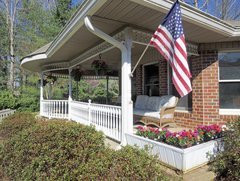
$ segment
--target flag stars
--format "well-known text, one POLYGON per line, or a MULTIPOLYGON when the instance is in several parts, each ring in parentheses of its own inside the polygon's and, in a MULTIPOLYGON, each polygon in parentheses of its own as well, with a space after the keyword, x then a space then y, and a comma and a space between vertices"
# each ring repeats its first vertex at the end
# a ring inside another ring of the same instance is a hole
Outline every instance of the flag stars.
POLYGON ((175 40, 180 37, 183 33, 183 29, 181 21, 181 15, 180 17, 181 13, 180 9, 177 5, 176 7, 169 15, 166 19, 166 20, 162 25, 166 27, 166 28, 175 40))

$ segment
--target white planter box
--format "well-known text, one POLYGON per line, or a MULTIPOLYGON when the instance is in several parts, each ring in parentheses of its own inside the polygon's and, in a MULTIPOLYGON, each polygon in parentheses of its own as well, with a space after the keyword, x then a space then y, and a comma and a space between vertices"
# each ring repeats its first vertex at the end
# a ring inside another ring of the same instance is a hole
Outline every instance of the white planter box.
POLYGON ((143 148, 147 145, 150 149, 150 153, 154 155, 157 155, 161 161, 162 162, 184 172, 188 171, 203 165, 207 163, 209 160, 209 155, 208 157, 209 152, 211 154, 219 152, 223 147, 223 143, 222 145, 221 139, 214 140, 207 142, 194 146, 184 149, 179 148, 152 140, 139 136, 131 134, 126 134, 127 143, 130 145, 135 146, 133 145, 143 148))

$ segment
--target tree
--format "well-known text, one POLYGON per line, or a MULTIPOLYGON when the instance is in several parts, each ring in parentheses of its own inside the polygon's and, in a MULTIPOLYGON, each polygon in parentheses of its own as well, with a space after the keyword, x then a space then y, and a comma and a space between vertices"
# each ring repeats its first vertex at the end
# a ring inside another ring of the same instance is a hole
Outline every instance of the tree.
POLYGON ((219 18, 223 20, 239 20, 240 18, 240 1, 238 0, 183 0, 183 2, 184 2, 202 10, 219 18))
POLYGON ((5 22, 8 38, 8 47, 7 45, 8 53, 8 57, 10 62, 9 75, 8 84, 8 88, 12 90, 14 86, 14 73, 15 55, 15 50, 14 46, 15 40, 15 27, 16 29, 17 8, 19 5, 20 0, 0 0, 1 4, 4 4, 0 7, 3 7, 2 10, 5 15, 4 19, 6 23, 5 22))
POLYGON ((76 1, 70 0, 56 0, 55 3, 55 7, 53 12, 55 16, 56 21, 58 22, 61 27, 63 27, 71 17, 76 10, 78 6, 76 6, 82 2, 82 0, 74 0, 76 1))
POLYGON ((23 56, 27 54, 52 41, 57 34, 67 21, 73 13, 81 1, 79 0, 74 1, 70 0, 4 0, 0 0, 0 33, 1 39, 0 43, 1 47, 0 53, 1 59, 6 58, 9 62, 7 66, 8 68, 8 87, 10 90, 14 90, 14 83, 15 79, 23 79, 18 75, 21 74, 25 75, 27 73, 20 68, 18 59, 23 56))
MULTIPOLYGON (((57 4, 57 0, 0 0, 0 86, 1 90, 6 89, 6 79, 10 93, 8 94, 19 100, 18 101, 20 106, 24 108, 24 104, 33 106, 35 111, 37 107, 36 102, 32 98, 37 98, 37 102, 39 102, 38 95, 35 91, 39 92, 38 87, 35 83, 33 86, 31 79, 38 79, 38 75, 23 70, 20 66, 19 58, 32 52, 46 44, 52 41, 59 31, 63 27, 64 23, 59 23, 59 19, 55 15, 57 4), (17 82, 17 86, 14 87, 14 82, 17 82), (34 105, 30 105, 31 101, 34 105), (28 95, 30 91, 31 96, 28 95)), ((74 1, 66 11, 60 13, 63 18, 65 13, 70 17, 79 4, 73 4, 81 1, 74 1)))
POLYGON ((8 77, 7 68, 8 67, 7 60, 7 50, 8 38, 6 24, 4 23, 5 21, 5 17, 3 13, 3 12, 0 11, 0 90, 6 89, 7 85, 7 81, 6 81, 8 77))

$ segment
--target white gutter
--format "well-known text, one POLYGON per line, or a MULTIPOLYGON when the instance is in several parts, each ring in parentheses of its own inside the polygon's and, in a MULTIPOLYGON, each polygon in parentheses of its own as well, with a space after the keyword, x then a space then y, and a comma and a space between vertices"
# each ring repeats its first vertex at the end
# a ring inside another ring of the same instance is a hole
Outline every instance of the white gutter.
POLYGON ((80 27, 84 25, 83 18, 87 15, 93 15, 98 9, 104 5, 107 0, 85 0, 78 10, 76 12, 72 17, 72 18, 67 24, 64 28, 57 36, 57 37, 52 43, 48 49, 46 53, 48 57, 50 57, 64 45, 79 29, 80 27))
POLYGON ((47 57, 48 56, 44 53, 40 53, 42 54, 33 55, 33 56, 26 57, 22 60, 21 65, 22 65, 29 62, 38 60, 42 59, 46 59, 47 57))

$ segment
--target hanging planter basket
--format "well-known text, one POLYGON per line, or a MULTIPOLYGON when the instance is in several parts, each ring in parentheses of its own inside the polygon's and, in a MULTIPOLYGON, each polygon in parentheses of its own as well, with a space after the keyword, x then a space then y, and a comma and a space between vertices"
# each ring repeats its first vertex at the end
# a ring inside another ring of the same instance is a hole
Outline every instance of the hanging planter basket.
POLYGON ((108 69, 108 65, 101 59, 101 54, 99 54, 99 59, 97 59, 92 62, 91 66, 94 70, 95 71, 95 75, 98 76, 106 75, 108 69))
POLYGON ((80 81, 82 76, 82 72, 80 70, 76 69, 72 71, 72 76, 75 81, 79 82, 80 81))

